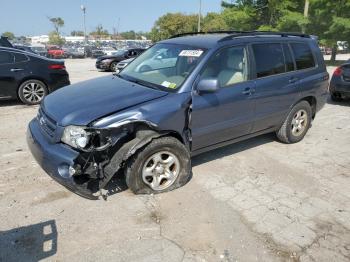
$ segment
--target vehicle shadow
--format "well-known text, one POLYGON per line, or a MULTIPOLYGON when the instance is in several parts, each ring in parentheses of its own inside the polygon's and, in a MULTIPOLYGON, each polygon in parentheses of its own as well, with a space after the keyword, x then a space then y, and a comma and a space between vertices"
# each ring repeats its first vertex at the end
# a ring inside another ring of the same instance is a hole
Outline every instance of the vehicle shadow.
POLYGON ((1 101, 0 99, 0 107, 16 106, 28 107, 28 105, 26 105, 21 102, 17 100, 5 100, 1 101))
POLYGON ((123 172, 118 172, 118 173, 113 176, 113 177, 108 183, 104 189, 108 191, 107 194, 107 196, 112 196, 112 195, 120 193, 128 189, 123 172))
POLYGON ((243 151, 268 143, 275 141, 276 141, 275 135, 272 133, 268 134, 267 134, 248 139, 240 142, 229 145, 195 156, 192 159, 192 165, 193 167, 225 157, 231 155, 236 154, 243 151))
POLYGON ((48 220, 48 221, 27 226, 15 228, 7 231, 0 231, 0 261, 17 261, 36 262, 54 255, 57 251, 57 229, 55 220, 48 220))
POLYGON ((350 104, 350 99, 345 99, 341 101, 334 101, 329 97, 328 96, 327 103, 328 104, 342 106, 348 106, 349 108, 350 104))

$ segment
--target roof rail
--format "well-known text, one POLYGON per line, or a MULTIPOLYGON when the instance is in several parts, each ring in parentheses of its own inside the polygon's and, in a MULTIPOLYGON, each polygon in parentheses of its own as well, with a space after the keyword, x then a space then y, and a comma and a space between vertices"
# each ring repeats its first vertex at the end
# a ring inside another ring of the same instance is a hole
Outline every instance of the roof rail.
POLYGON ((198 35, 209 34, 227 34, 242 33, 246 31, 227 31, 223 30, 221 31, 216 31, 202 32, 204 31, 198 32, 190 32, 177 34, 170 37, 170 39, 184 36, 198 35))
POLYGON ((265 31, 236 31, 233 30, 229 31, 219 31, 199 32, 191 32, 178 34, 170 37, 171 38, 175 38, 185 36, 197 35, 212 34, 229 34, 218 41, 220 42, 230 40, 233 38, 237 37, 252 36, 273 36, 290 37, 288 36, 296 37, 300 37, 311 38, 311 36, 303 33, 291 32, 285 32, 265 31))
POLYGON ((243 32, 234 33, 220 39, 219 42, 230 40, 233 38, 237 37, 254 36, 270 36, 293 37, 298 37, 311 38, 311 36, 307 34, 294 32, 284 32, 264 31, 241 31, 243 32))

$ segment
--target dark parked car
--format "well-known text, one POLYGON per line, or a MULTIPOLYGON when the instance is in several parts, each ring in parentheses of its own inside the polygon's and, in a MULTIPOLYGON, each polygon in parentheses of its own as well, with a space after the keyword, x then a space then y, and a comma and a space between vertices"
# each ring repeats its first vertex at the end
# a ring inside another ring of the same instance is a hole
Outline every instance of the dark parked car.
POLYGON ((75 84, 57 91, 44 99, 37 117, 30 122, 27 139, 31 152, 44 170, 57 181, 79 195, 94 199, 116 173, 125 172, 127 186, 135 193, 144 194, 165 192, 184 185, 189 180, 191 173, 191 156, 222 146, 266 133, 275 132, 279 140, 285 143, 296 143, 303 139, 317 113, 324 105, 328 96, 328 75, 322 55, 314 38, 307 35, 272 32, 232 32, 226 33, 175 37, 155 44, 129 64, 121 73, 75 84), (160 59, 166 59, 165 67, 159 66, 148 71, 141 69, 143 64, 161 53, 160 59))
POLYGON ((332 100, 337 101, 341 101, 341 100, 346 98, 350 98, 350 58, 347 62, 336 68, 331 79, 330 86, 330 92, 332 100))
POLYGON ((131 49, 127 50, 120 50, 116 51, 113 55, 99 57, 96 61, 96 68, 101 70, 110 71, 116 71, 117 64, 121 61, 127 59, 136 57, 142 53, 146 49, 131 49))
POLYGON ((79 49, 77 48, 67 48, 63 49, 65 53, 65 57, 68 58, 84 58, 85 56, 84 48, 79 49))
POLYGON ((68 74, 65 68, 64 62, 59 60, 51 60, 40 56, 36 54, 30 53, 16 49, 0 47, 0 99, 15 99, 19 98, 23 103, 31 105, 40 103, 45 96, 59 88, 70 84, 68 74))
POLYGON ((48 56, 48 52, 46 48, 42 46, 31 46, 31 48, 36 54, 46 57, 48 56))
POLYGON ((98 58, 104 56, 104 52, 100 49, 92 49, 91 52, 90 57, 94 58, 98 58))

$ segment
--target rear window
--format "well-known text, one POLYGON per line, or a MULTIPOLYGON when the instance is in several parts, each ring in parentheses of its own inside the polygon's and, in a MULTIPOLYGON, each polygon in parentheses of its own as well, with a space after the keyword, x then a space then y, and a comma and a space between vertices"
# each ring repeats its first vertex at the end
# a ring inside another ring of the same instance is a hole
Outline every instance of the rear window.
POLYGON ((266 44, 256 44, 252 45, 253 50, 255 59, 256 67, 257 78, 269 76, 286 72, 283 52, 281 44, 277 43, 270 43, 266 44))
POLYGON ((14 62, 14 58, 12 54, 8 52, 0 51, 0 64, 5 64, 12 63, 14 62))
POLYGON ((310 48, 307 44, 301 43, 291 43, 291 48, 292 48, 296 64, 297 70, 300 70, 315 67, 315 63, 313 55, 310 48))

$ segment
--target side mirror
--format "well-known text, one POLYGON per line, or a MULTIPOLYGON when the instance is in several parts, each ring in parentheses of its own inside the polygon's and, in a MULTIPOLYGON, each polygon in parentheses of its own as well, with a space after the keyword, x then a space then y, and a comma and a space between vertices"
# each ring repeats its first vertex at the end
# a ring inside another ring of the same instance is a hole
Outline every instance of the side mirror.
POLYGON ((197 90, 199 94, 206 93, 213 93, 219 90, 220 86, 219 85, 219 81, 215 78, 207 78, 209 79, 204 79, 200 80, 197 86, 197 90))

